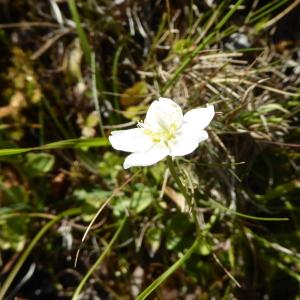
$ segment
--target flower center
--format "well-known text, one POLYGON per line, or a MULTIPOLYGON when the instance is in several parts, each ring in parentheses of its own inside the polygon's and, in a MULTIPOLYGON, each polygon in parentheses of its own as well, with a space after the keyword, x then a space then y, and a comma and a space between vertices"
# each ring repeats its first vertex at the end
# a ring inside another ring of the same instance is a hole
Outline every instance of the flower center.
POLYGON ((161 143, 161 142, 167 145, 171 140, 175 139, 177 130, 179 129, 178 123, 174 122, 170 124, 166 124, 166 123, 162 121, 159 125, 161 126, 154 128, 149 124, 141 121, 139 122, 138 122, 137 126, 142 129, 143 133, 150 137, 154 143, 161 143))

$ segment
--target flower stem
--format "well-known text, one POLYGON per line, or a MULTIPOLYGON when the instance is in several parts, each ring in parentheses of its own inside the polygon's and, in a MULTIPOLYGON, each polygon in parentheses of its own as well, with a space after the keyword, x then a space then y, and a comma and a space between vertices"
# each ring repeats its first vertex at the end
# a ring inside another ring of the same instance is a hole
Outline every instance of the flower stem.
POLYGON ((176 172, 174 164, 171 156, 167 156, 167 161, 168 167, 172 176, 180 191, 183 195, 191 210, 193 218, 194 223, 195 223, 197 234, 199 237, 201 234, 201 229, 198 220, 197 215, 194 209, 193 210, 193 205, 191 197, 187 190, 180 179, 177 172, 176 172))

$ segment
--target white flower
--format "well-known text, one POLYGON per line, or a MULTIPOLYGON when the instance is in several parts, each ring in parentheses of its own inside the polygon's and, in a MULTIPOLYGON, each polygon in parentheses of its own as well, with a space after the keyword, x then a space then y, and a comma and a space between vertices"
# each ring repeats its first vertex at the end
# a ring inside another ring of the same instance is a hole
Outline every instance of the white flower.
POLYGON ((133 152, 125 160, 123 165, 125 169, 135 166, 147 166, 152 165, 163 159, 167 156, 183 156, 192 152, 197 148, 199 143, 207 139, 208 135, 204 128, 208 126, 214 116, 214 108, 211 104, 205 108, 198 108, 190 110, 184 116, 181 109, 173 100, 166 98, 160 98, 151 104, 146 115, 144 122, 139 122, 137 128, 127 130, 113 131, 109 137, 112 147, 120 151, 133 152))

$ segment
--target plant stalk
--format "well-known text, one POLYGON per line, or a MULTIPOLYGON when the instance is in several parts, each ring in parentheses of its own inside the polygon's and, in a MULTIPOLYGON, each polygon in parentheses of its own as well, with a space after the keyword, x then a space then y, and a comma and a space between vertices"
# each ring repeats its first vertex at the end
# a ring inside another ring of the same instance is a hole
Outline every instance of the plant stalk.
POLYGON ((183 195, 191 210, 193 218, 196 228, 197 236, 200 236, 201 234, 201 230, 200 225, 198 221, 197 215, 194 209, 192 200, 190 196, 190 195, 181 181, 179 176, 175 169, 175 168, 172 157, 168 155, 167 160, 168 167, 170 171, 170 172, 180 191, 183 195))

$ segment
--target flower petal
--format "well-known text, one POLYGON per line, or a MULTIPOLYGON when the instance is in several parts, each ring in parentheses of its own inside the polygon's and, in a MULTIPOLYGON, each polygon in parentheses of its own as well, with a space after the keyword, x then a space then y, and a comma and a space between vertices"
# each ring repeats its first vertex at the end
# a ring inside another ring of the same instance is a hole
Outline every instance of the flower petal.
POLYGON ((156 144, 148 150, 144 152, 136 152, 132 154, 129 155, 125 160, 123 166, 126 169, 135 166, 149 166, 154 164, 166 157, 169 153, 169 149, 165 146, 161 144, 156 144))
POLYGON ((214 115, 214 107, 211 105, 206 108, 200 108, 194 109, 188 112, 184 116, 184 120, 182 126, 176 135, 175 141, 169 143, 170 151, 170 156, 183 156, 188 154, 194 151, 198 147, 199 143, 207 139, 208 135, 204 128, 209 124, 212 119, 214 115))
POLYGON ((152 131, 161 131, 161 129, 168 130, 171 126, 176 128, 180 127, 183 121, 183 115, 182 110, 179 105, 172 100, 167 98, 160 98, 154 101, 150 106, 147 112, 145 120, 145 125, 151 128, 152 131))
POLYGON ((183 156, 189 154, 195 150, 198 147, 199 143, 207 139, 208 135, 206 131, 204 130, 196 130, 195 128, 191 130, 190 126, 184 125, 183 126, 180 133, 176 136, 176 140, 173 143, 169 144, 170 148, 170 155, 173 156, 183 156))
POLYGON ((190 126, 194 128, 194 130, 203 129, 208 126, 211 121, 213 118, 215 113, 214 110, 214 105, 210 105, 205 108, 199 108, 193 109, 187 112, 184 116, 184 123, 190 123, 190 126))
POLYGON ((129 152, 136 152, 145 151, 152 147, 153 143, 150 137, 144 134, 142 130, 140 128, 136 128, 134 129, 115 131, 111 132, 111 135, 109 136, 109 140, 112 145, 113 149, 129 152))

